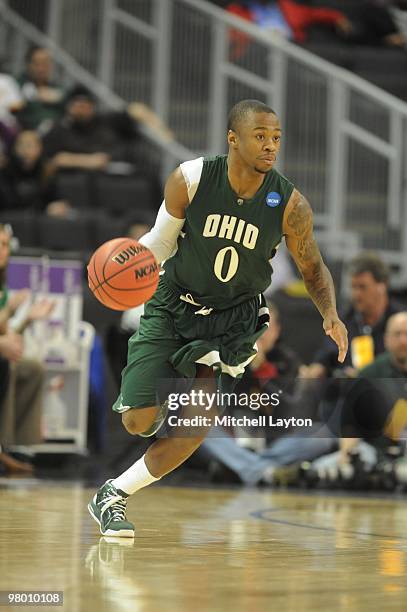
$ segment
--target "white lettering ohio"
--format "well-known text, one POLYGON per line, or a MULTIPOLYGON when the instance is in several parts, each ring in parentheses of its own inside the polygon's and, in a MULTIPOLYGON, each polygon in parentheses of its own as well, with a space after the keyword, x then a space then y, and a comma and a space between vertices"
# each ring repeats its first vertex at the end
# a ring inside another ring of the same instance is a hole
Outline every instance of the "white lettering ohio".
POLYGON ((259 232, 259 230, 256 226, 234 216, 215 214, 211 214, 207 216, 203 232, 203 236, 209 238, 213 237, 226 238, 227 240, 231 240, 238 244, 240 244, 249 249, 254 249, 256 245, 259 232))

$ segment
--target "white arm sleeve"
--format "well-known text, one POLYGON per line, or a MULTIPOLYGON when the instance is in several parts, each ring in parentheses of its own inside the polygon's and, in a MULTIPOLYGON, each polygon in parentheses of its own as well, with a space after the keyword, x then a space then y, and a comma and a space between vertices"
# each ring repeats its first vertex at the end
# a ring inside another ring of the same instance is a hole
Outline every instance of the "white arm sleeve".
POLYGON ((160 263, 171 255, 176 247, 177 239, 185 222, 185 219, 180 219, 173 216, 168 212, 165 205, 165 201, 163 201, 157 216, 154 227, 147 233, 140 238, 139 242, 151 250, 155 257, 158 263, 160 263))

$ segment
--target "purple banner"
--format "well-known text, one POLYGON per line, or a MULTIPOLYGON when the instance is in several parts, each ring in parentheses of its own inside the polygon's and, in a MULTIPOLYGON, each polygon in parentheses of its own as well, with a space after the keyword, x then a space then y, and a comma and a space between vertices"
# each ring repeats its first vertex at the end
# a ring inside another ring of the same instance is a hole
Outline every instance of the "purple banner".
POLYGON ((78 261, 52 260, 41 258, 35 258, 15 257, 10 259, 8 270, 8 278, 7 285, 10 290, 16 290, 28 288, 35 293, 47 293, 67 295, 81 295, 82 291, 82 263, 78 261))

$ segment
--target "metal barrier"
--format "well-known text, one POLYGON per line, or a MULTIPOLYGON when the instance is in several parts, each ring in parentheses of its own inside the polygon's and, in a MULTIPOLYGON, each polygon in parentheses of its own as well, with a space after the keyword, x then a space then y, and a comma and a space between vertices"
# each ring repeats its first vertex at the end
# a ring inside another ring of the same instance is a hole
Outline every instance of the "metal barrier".
MULTIPOLYGON (((136 99, 149 105, 165 119, 183 145, 176 154, 167 152, 172 162, 183 154, 217 153, 226 150, 225 127, 228 108, 241 98, 260 98, 275 107, 284 127, 283 144, 279 166, 310 200, 314 208, 317 228, 328 238, 325 251, 336 259, 345 260, 354 255, 356 247, 375 249, 396 269, 398 282, 407 281, 407 153, 407 104, 365 81, 287 41, 223 11, 202 0, 70 0, 48 0, 43 5, 47 11, 45 31, 69 56, 70 65, 81 66, 81 72, 70 71, 71 76, 104 91, 105 99, 130 101, 136 99), (345 250, 343 244, 355 245, 345 250)), ((66 55, 59 54, 60 64, 65 66, 66 55)))

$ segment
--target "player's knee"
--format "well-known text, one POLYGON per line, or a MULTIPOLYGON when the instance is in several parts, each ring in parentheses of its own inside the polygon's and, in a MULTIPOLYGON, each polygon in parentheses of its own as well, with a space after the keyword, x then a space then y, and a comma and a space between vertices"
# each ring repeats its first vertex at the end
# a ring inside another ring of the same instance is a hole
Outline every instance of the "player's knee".
POLYGON ((122 414, 122 422, 125 428, 130 434, 135 435, 145 432, 151 427, 154 421, 157 416, 158 410, 155 406, 150 408, 143 408, 139 409, 135 408, 128 410, 122 414))

